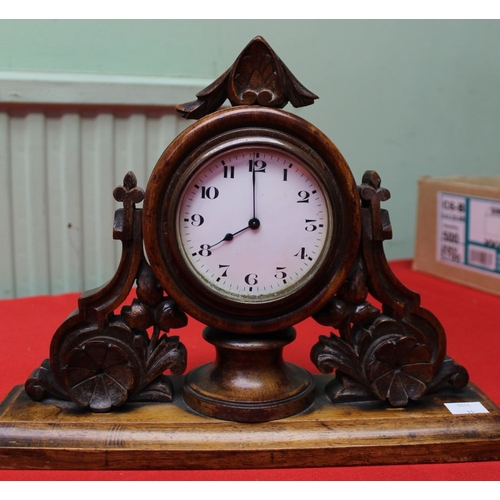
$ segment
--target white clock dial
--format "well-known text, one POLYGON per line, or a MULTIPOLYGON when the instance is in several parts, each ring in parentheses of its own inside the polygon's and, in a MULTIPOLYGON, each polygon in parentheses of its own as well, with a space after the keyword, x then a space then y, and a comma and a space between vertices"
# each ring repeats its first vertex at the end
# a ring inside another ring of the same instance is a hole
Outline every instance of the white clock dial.
POLYGON ((331 207, 323 186, 304 161, 284 150, 260 145, 251 145, 227 150, 202 162, 191 175, 181 196, 177 216, 177 230, 178 244, 189 267, 211 291, 244 302, 256 303, 273 301, 289 294, 308 280, 323 261, 332 231, 331 207))

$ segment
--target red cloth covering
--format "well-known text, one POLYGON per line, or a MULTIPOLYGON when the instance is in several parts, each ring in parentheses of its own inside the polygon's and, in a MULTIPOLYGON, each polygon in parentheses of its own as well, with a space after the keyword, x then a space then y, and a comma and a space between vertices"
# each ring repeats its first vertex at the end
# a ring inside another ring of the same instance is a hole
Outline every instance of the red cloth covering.
MULTIPOLYGON (((444 326, 448 341, 447 353, 468 370, 471 380, 493 401, 500 406, 499 362, 500 344, 500 297, 484 293, 423 274, 411 270, 411 261, 398 261, 391 264, 393 271, 404 285, 420 294, 422 306, 434 313, 444 326)), ((422 465, 377 466, 292 469, 196 471, 16 471, 0 470, 0 480, 366 480, 500 480, 500 461, 488 462, 422 465)), ((4 399, 13 386, 23 384, 32 371, 48 356, 52 335, 69 313, 76 308, 78 294, 65 294, 56 296, 42 296, 0 301, 1 334, 0 371, 0 400, 4 399)), ((317 373, 309 358, 310 350, 320 334, 328 334, 330 329, 319 325, 311 319, 296 326, 298 339, 285 348, 285 359, 317 373)), ((191 319, 188 327, 177 331, 188 350, 188 370, 213 359, 214 348, 201 339, 202 325, 191 319)))

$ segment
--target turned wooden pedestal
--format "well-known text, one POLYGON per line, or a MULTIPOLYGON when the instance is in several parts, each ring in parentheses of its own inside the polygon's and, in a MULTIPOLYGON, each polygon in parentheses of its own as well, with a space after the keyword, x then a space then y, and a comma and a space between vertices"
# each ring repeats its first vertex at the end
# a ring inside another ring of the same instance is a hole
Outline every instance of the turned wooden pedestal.
POLYGON ((293 341, 296 335, 295 330, 291 328, 270 334, 249 335, 233 334, 212 328, 206 328, 203 335, 205 340, 216 347, 216 357, 215 361, 195 369, 186 376, 184 386, 184 399, 191 408, 205 415, 222 419, 243 422, 261 422, 284 418, 305 410, 312 402, 314 395, 314 381, 311 375, 302 368, 283 361, 283 347, 293 341))

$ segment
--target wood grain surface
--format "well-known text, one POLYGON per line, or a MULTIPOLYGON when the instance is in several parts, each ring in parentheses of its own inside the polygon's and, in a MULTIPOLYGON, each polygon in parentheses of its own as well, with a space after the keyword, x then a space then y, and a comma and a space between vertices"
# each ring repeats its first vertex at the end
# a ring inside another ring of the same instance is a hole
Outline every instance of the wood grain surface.
MULTIPOLYGON (((381 402, 331 404, 322 391, 332 377, 320 375, 316 378, 317 396, 312 406, 300 414, 281 420, 255 424, 245 424, 220 420, 200 415, 187 408, 181 398, 176 398, 172 404, 142 403, 128 403, 113 413, 98 414, 85 412, 72 403, 50 400, 32 402, 20 387, 15 387, 0 407, 0 467, 5 469, 235 469, 293 467, 317 467, 347 465, 430 463, 495 460, 500 459, 500 410, 473 384, 459 392, 445 389, 421 402, 413 402, 405 408, 388 408, 381 402), (489 413, 454 415, 443 405, 447 402, 467 402, 480 401, 489 413)), ((174 377, 174 387, 180 388, 181 377, 174 377)))

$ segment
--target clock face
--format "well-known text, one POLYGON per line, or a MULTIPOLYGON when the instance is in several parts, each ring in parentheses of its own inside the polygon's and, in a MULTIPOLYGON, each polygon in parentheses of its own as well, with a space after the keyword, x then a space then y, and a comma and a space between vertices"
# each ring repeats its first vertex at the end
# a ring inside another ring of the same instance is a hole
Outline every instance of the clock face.
POLYGON ((292 293, 312 276, 324 259, 331 235, 332 210, 322 183, 304 161, 283 148, 257 144, 247 146, 228 146, 227 150, 201 162, 191 174, 181 195, 177 213, 177 237, 182 256, 189 268, 205 287, 230 299, 242 302, 255 303, 274 301, 292 293))
POLYGON ((143 231, 146 254, 154 274, 167 294, 188 314, 209 326, 240 333, 264 333, 288 327, 315 313, 331 299, 341 286, 353 264, 359 247, 360 207, 357 187, 347 164, 334 145, 316 128, 300 118, 280 110, 242 106, 217 112, 198 121, 179 135, 164 152, 151 175, 145 195, 143 211, 143 231))

